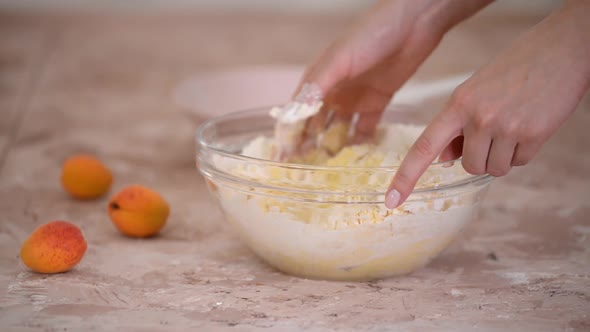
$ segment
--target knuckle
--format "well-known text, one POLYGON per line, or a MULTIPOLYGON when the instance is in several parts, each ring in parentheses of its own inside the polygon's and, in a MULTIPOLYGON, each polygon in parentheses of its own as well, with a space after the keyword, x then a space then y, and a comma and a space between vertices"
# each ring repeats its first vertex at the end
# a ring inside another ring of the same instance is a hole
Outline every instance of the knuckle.
POLYGON ((544 129, 539 126, 531 125, 532 126, 528 126, 522 130, 519 134, 520 138, 520 142, 521 141, 525 143, 532 143, 537 141, 542 137, 546 134, 545 133, 544 129))
POLYGON ((496 102, 489 101, 479 95, 476 89, 468 82, 467 82, 460 85, 453 93, 451 97, 451 108, 455 109, 468 119, 470 118, 476 125, 482 124, 484 127, 491 123, 495 120, 497 107, 496 102))
POLYGON ((510 168, 502 167, 488 167, 487 172, 490 175, 496 177, 501 177, 507 175, 510 170, 510 168))
POLYGON ((485 174, 485 169, 476 165, 472 162, 468 160, 464 159, 462 161, 462 165, 465 171, 473 175, 481 175, 485 174))
POLYGON ((523 156, 518 156, 518 155, 514 157, 512 163, 510 163, 514 166, 522 166, 527 165, 530 160, 530 158, 523 156))
POLYGON ((512 163, 513 166, 523 166, 529 163, 528 162, 528 161, 524 159, 515 159, 512 163))
POLYGON ((505 121, 502 127, 501 128, 501 134, 505 137, 513 137, 515 138, 519 136, 522 131, 521 126, 521 122, 517 119, 510 119, 506 121, 505 121))
POLYGON ((461 129, 463 126, 463 117, 461 113, 457 109, 453 108, 447 108, 439 113, 439 120, 444 122, 449 128, 453 128, 456 135, 461 135, 461 129))
POLYGON ((531 144, 525 144, 517 146, 517 148, 512 160, 511 163, 512 166, 523 166, 531 162, 541 146, 539 142, 531 144))
POLYGON ((480 107, 474 115, 472 120, 474 128, 479 129, 489 129, 493 127, 496 121, 496 115, 494 111, 489 105, 485 107, 480 107))
POLYGON ((464 83, 457 88, 453 93, 451 97, 451 104, 453 108, 460 110, 469 109, 473 107, 475 98, 468 85, 464 83))
POLYGON ((424 158, 426 157, 430 157, 433 153, 433 146, 432 141, 429 137, 425 135, 421 135, 416 141, 414 145, 414 150, 419 156, 424 158))

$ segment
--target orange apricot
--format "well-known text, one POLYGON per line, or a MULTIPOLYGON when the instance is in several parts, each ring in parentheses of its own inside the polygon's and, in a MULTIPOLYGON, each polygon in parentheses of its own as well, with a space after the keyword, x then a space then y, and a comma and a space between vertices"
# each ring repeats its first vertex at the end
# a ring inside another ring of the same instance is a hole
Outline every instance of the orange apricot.
POLYGON ((79 199, 95 199, 105 194, 109 190, 113 180, 111 171, 100 161, 94 157, 89 155, 76 155, 69 158, 64 162, 62 170, 61 181, 63 188, 72 196, 79 199))
POLYGON ((42 225, 37 228, 22 245, 20 253, 20 257, 24 264, 34 271, 41 273, 59 273, 67 271, 74 267, 81 260, 85 253, 87 248, 87 244, 80 229, 74 224, 64 221, 53 221, 42 225))
POLYGON ((120 232, 131 237, 149 237, 158 233, 165 224, 169 215, 169 205, 158 193, 148 188, 137 185, 132 185, 123 189, 112 197, 108 204, 108 213, 113 223, 120 232))

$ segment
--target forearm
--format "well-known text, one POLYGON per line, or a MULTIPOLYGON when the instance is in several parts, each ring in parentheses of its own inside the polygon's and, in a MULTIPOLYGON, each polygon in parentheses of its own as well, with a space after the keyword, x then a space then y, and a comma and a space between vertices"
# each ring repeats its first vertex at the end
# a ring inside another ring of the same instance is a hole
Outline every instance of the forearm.
POLYGON ((443 34, 454 26, 470 17, 494 1, 495 0, 380 0, 361 21, 361 25, 370 26, 379 26, 394 25, 401 21, 409 20, 416 24, 433 29, 442 34, 443 34))
POLYGON ((555 21, 555 25, 563 25, 563 38, 562 42, 567 44, 564 46, 570 48, 572 60, 583 74, 582 79, 586 90, 590 88, 590 20, 589 16, 590 10, 590 1, 586 0, 569 0, 564 2, 564 5, 553 13, 548 19, 555 21))
POLYGON ((431 2, 427 9, 420 17, 421 24, 428 26, 430 30, 442 35, 461 22, 467 19, 494 1, 495 0, 437 0, 431 2))
POLYGON ((410 31, 427 37, 427 38, 440 40, 449 29, 471 16, 492 2, 494 0, 381 0, 367 13, 357 23, 352 30, 352 40, 356 40, 357 44, 370 44, 386 45, 375 54, 379 57, 389 53, 392 49, 401 44, 404 38, 411 34, 410 31))

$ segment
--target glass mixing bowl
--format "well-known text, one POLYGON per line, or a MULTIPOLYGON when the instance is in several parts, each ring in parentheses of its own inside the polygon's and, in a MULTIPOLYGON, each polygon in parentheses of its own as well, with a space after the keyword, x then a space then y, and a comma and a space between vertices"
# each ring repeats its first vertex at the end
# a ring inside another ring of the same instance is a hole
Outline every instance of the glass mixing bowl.
MULTIPOLYGON (((240 155, 242 148, 257 136, 273 136, 274 119, 267 115, 270 107, 239 112, 213 119, 201 125, 197 133, 197 164, 207 183, 211 194, 219 203, 226 219, 251 250, 270 265, 286 273, 307 278, 339 280, 370 280, 409 273, 427 264, 444 250, 469 221, 473 220, 492 177, 487 175, 473 176, 463 170, 460 162, 432 163, 406 202, 396 209, 388 210, 384 205, 385 192, 398 167, 341 167, 313 166, 270 161, 240 155)), ((434 114, 406 106, 396 106, 385 112, 382 123, 426 124, 434 114)))

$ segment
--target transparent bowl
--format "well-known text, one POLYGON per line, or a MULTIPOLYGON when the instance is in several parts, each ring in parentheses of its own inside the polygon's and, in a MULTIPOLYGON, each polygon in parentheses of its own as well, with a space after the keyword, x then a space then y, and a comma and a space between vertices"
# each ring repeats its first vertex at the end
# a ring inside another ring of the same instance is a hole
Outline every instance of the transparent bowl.
MULTIPOLYGON (((388 210, 384 205, 385 191, 398 167, 328 167, 283 163, 243 156, 239 153, 247 142, 262 135, 272 136, 274 120, 267 114, 270 107, 233 113, 204 123, 197 131, 197 164, 207 183, 211 194, 218 201, 226 219, 251 250, 270 265, 288 274, 308 278, 338 280, 370 280, 409 273, 424 266, 440 254, 475 216, 492 177, 487 175, 473 176, 463 170, 460 162, 432 163, 406 202, 394 210, 388 210)), ((382 123, 426 124, 434 114, 406 106, 395 106, 384 114, 382 123)))

